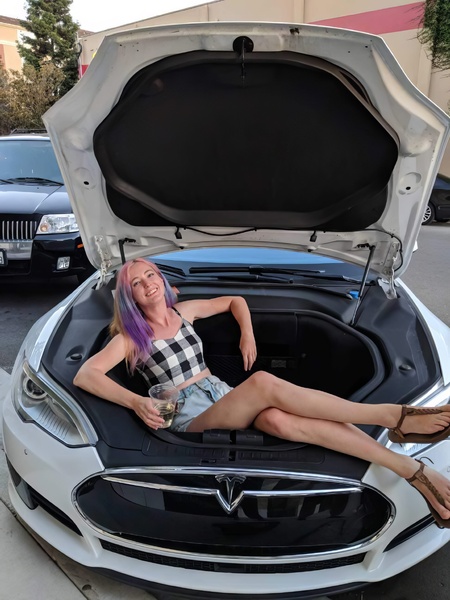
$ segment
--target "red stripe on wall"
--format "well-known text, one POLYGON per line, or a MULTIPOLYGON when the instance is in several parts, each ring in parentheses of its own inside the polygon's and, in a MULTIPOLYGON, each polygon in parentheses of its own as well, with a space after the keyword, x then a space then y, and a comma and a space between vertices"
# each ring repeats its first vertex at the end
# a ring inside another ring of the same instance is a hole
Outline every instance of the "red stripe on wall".
POLYGON ((398 6, 339 17, 311 22, 311 24, 326 25, 362 31, 378 35, 385 33, 389 33, 409 30, 418 28, 423 14, 424 1, 398 6))

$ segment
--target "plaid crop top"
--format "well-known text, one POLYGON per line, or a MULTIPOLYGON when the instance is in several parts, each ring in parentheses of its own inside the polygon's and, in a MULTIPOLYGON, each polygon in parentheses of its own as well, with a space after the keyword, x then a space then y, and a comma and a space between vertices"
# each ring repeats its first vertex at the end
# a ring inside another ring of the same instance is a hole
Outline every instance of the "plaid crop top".
POLYGON ((139 369, 152 386, 161 383, 171 383, 176 387, 206 369, 203 353, 203 346, 200 337, 196 334, 192 324, 183 318, 177 310, 173 309, 182 319, 181 327, 174 337, 166 340, 153 340, 153 352, 139 369))

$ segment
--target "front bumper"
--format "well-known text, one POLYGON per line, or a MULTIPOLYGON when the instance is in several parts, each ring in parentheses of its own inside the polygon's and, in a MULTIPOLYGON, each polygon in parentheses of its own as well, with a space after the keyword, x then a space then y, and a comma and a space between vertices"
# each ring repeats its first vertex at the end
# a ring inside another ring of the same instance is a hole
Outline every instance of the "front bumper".
POLYGON ((10 241, 0 240, 0 249, 4 249, 7 260, 6 265, 0 267, 0 276, 25 276, 35 278, 42 278, 92 274, 94 270, 87 258, 80 235, 76 233, 41 235, 36 237, 32 240, 16 241, 10 241), (69 267, 58 268, 58 259, 69 258, 69 267))
MULTIPOLYGON (((180 598, 283 598, 288 599, 312 597, 340 592, 385 579, 404 571, 439 549, 450 540, 450 531, 439 529, 427 519, 428 510, 420 495, 413 492, 408 484, 384 469, 372 466, 367 473, 368 484, 377 488, 396 505, 397 514, 391 526, 380 536, 361 547, 340 551, 338 556, 331 552, 286 557, 281 561, 270 556, 235 560, 220 560, 199 552, 188 557, 187 553, 174 550, 162 551, 138 541, 120 539, 112 532, 96 528, 75 506, 73 492, 95 473, 102 473, 103 466, 94 447, 68 448, 33 424, 21 421, 8 396, 5 401, 3 427, 5 449, 11 468, 9 488, 12 504, 23 521, 52 546, 79 563, 120 580, 140 586, 159 595, 178 593, 180 598), (28 502, 23 490, 25 483, 33 490, 35 504, 28 502), (271 568, 274 563, 286 565, 280 572, 271 568), (403 533, 410 530, 411 537, 403 533), (253 568, 245 569, 248 564, 253 568)), ((443 473, 448 467, 450 442, 446 441, 427 449, 427 455, 443 473)))

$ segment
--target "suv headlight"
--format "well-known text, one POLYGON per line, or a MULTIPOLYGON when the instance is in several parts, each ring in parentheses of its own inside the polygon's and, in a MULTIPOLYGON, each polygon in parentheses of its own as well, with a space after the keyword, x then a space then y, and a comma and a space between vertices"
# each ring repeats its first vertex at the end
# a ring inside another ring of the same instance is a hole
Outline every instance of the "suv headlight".
POLYGON ((78 232, 79 230, 74 214, 70 213, 71 214, 56 214, 44 215, 41 220, 37 229, 36 234, 68 233, 74 232, 78 232))
POLYGON ((12 386, 11 393, 13 404, 18 414, 25 422, 34 423, 51 435, 68 446, 79 446, 94 445, 97 440, 95 431, 86 416, 77 404, 49 378, 38 375, 32 370, 27 361, 23 359, 21 367, 15 368, 12 377, 12 386))

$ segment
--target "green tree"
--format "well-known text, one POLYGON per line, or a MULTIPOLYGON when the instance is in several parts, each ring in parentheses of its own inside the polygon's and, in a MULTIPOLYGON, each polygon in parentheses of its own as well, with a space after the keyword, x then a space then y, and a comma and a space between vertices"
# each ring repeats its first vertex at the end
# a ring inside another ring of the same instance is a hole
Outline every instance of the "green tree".
POLYGON ((4 69, 0 68, 0 135, 6 134, 10 132, 11 128, 10 107, 10 82, 11 78, 8 72, 4 69))
POLYGON ((430 52, 430 56, 433 67, 441 70, 450 68, 450 4, 449 0, 425 0, 423 15, 421 21, 421 30, 418 35, 419 40, 426 45, 430 52))
POLYGON ((27 20, 20 23, 31 35, 23 36, 23 42, 17 44, 19 53, 24 60, 25 65, 29 65, 38 71, 46 64, 50 63, 62 70, 64 76, 60 86, 58 95, 62 96, 74 86, 78 79, 78 72, 77 55, 75 47, 79 25, 73 21, 69 11, 73 0, 28 0, 27 20))
POLYGON ((15 128, 36 129, 44 128, 41 116, 56 101, 58 92, 64 77, 62 70, 50 63, 45 63, 38 69, 26 64, 22 72, 14 71, 10 72, 0 69, 0 132, 5 135, 15 128))

